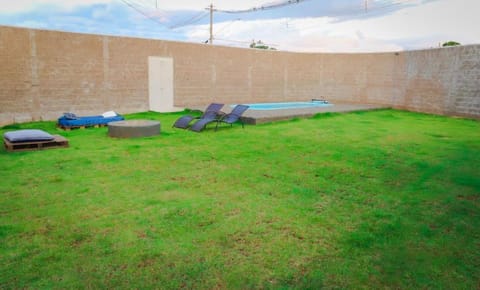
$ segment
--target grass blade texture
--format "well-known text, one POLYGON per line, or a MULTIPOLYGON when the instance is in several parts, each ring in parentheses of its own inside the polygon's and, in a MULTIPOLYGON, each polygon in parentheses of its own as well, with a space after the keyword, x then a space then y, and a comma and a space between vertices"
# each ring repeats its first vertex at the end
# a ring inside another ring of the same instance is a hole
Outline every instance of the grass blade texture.
POLYGON ((417 288, 472 289, 480 285, 480 125, 477 121, 390 110, 343 114, 321 114, 312 118, 250 126, 223 127, 216 132, 211 127, 200 133, 170 127, 181 114, 144 113, 127 115, 127 119, 158 119, 162 125, 161 135, 146 138, 118 139, 108 137, 106 128, 64 131, 55 128, 54 121, 5 126, 0 133, 23 128, 37 128, 68 137, 70 148, 25 152, 10 152, 0 149, 0 288, 189 288, 202 289, 223 288, 234 289, 257 288, 417 288))

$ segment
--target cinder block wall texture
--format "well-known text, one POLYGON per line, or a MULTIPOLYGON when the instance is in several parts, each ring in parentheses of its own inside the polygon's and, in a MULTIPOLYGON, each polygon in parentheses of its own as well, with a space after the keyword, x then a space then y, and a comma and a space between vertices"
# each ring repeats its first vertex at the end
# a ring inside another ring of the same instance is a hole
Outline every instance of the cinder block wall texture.
POLYGON ((342 54, 298 53, 235 48, 156 40, 70 33, 0 26, 0 125, 37 120, 54 120, 67 110, 82 115, 100 114, 105 111, 114 110, 123 114, 148 110, 148 56, 171 57, 174 61, 174 104, 179 107, 203 106, 211 102, 240 103, 308 100, 315 98, 326 98, 332 102, 365 103, 385 105, 397 108, 429 113, 480 118, 480 45, 475 45, 393 53, 342 54))

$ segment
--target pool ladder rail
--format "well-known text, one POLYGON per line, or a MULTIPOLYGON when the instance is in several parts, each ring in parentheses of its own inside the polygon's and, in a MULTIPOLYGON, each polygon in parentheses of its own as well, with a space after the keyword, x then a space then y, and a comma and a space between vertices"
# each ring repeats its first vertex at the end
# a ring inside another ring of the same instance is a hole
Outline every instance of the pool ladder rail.
POLYGON ((323 99, 318 99, 314 98, 310 100, 312 101, 311 102, 326 104, 330 104, 329 103, 327 100, 323 99))

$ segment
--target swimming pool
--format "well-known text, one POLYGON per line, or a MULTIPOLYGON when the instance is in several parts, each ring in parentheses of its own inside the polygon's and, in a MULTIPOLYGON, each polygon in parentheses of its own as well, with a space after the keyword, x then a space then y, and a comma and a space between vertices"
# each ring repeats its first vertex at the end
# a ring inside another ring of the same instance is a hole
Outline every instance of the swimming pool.
MULTIPOLYGON (((318 100, 314 100, 316 101, 304 102, 288 102, 266 103, 260 103, 246 104, 248 105, 250 110, 267 110, 288 109, 302 108, 319 107, 326 107, 331 106, 333 105, 327 102, 328 101, 318 100)), ((233 108, 236 105, 232 105, 233 108)))

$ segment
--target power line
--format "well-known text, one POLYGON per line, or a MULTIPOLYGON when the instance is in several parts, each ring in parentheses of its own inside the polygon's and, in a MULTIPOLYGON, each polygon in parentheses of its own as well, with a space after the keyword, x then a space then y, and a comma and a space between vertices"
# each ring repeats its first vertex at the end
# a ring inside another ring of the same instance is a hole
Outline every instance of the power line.
POLYGON ((218 9, 215 11, 226 13, 232 13, 230 14, 239 13, 247 13, 260 11, 265 10, 273 9, 283 7, 294 4, 296 4, 309 0, 290 0, 279 3, 267 5, 263 5, 258 7, 253 7, 248 9, 240 10, 218 10, 218 9))
MULTIPOLYGON (((395 0, 393 1, 379 1, 368 6, 368 12, 365 12, 364 7, 359 6, 355 7, 351 7, 348 9, 337 10, 336 12, 330 13, 330 17, 339 16, 354 16, 358 18, 362 18, 372 16, 372 14, 380 10, 394 11, 397 7, 401 7, 406 5, 410 2, 418 0, 395 0), (378 4, 383 4, 381 6, 378 4)), ((292 21, 292 23, 288 25, 288 28, 299 29, 297 28, 306 29, 314 28, 318 26, 318 24, 306 26, 301 25, 292 21)))
POLYGON ((210 36, 208 41, 212 46, 213 42, 213 11, 218 12, 234 14, 255 12, 261 10, 265 10, 278 8, 294 4, 297 4, 301 2, 307 1, 309 0, 288 0, 282 2, 268 5, 264 5, 259 7, 254 7, 249 9, 241 10, 224 10, 214 9, 214 7, 212 3, 208 8, 205 9, 209 10, 210 20, 210 36))
MULTIPOLYGON (((145 1, 136 1, 120 0, 126 5, 142 15, 147 18, 165 27, 165 23, 160 21, 155 17, 153 17, 151 13, 146 13, 141 9, 137 7, 140 7, 146 9, 150 9, 152 8, 150 4, 146 4, 145 1)), ((170 26, 167 28, 174 29, 193 24, 199 21, 207 16, 209 12, 205 13, 203 11, 199 13, 188 19, 170 26)), ((155 11, 159 11, 166 16, 166 12, 155 7, 155 11)), ((158 1, 154 4, 158 7, 158 1)))
MULTIPOLYGON (((216 9, 212 4, 207 8, 208 12, 202 11, 180 22, 178 22, 168 27, 154 15, 145 11, 154 9, 159 12, 157 0, 152 7, 152 3, 146 3, 146 0, 120 0, 126 5, 140 14, 154 22, 172 30, 182 27, 195 24, 210 15, 210 36, 208 42, 212 45, 214 39, 221 41, 246 44, 252 43, 248 41, 223 39, 214 37, 213 28, 213 12, 217 12, 231 14, 250 13, 279 8, 308 1, 308 0, 285 0, 241 10, 228 10, 216 9)), ((357 5, 352 5, 334 8, 334 10, 326 11, 323 16, 328 16, 332 17, 339 16, 345 16, 367 17, 376 11, 389 9, 393 10, 397 7, 406 6, 413 1, 419 1, 417 0, 358 0, 357 5)), ((319 25, 302 26, 299 22, 291 21, 294 23, 287 23, 286 29, 295 28, 307 29, 316 27, 319 25)), ((236 19, 223 26, 220 30, 215 33, 215 37, 236 21, 242 19, 236 19)), ((160 10, 165 16, 167 12, 160 10)))
MULTIPOLYGON (((398 7, 407 5, 411 2, 417 0, 382 0, 380 1, 368 1, 371 3, 368 7, 368 12, 372 13, 380 10, 388 9, 392 10, 398 7)), ((359 5, 355 7, 350 6, 348 9, 343 8, 336 11, 341 15, 360 15, 356 17, 367 17, 368 15, 365 11, 364 7, 359 3, 359 5)), ((319 24, 311 24, 306 26, 299 23, 294 23, 297 21, 292 21, 291 24, 287 23, 286 29, 289 30, 290 28, 297 29, 309 29, 314 28, 319 26, 319 24)), ((217 38, 215 39, 232 42, 247 43, 244 41, 242 42, 217 38)), ((330 13, 331 15, 336 13, 330 13)), ((312 18, 313 20, 316 18, 312 18)))
MULTIPOLYGON (((392 8, 392 10, 396 7, 400 7, 406 5, 410 2, 414 1, 418 1, 416 0, 395 0, 393 1, 373 1, 373 5, 368 5, 368 8, 367 5, 365 11, 364 15, 371 11, 381 10, 387 8, 392 8), (383 5, 378 5, 383 3, 381 2, 386 3, 383 5)), ((355 12, 359 12, 361 11, 357 11, 355 12)))
POLYGON ((158 8, 158 2, 157 0, 153 0, 155 1, 155 7, 153 7, 151 1, 141 0, 128 0, 128 1, 131 5, 136 7, 138 9, 144 9, 141 11, 145 12, 145 10, 149 10, 149 11, 153 9, 155 13, 162 12, 160 13, 164 16, 167 15, 167 12, 158 8))
POLYGON ((210 12, 205 12, 203 11, 199 13, 188 19, 173 25, 168 28, 173 29, 175 29, 181 27, 190 25, 195 23, 201 20, 210 14, 208 13, 210 12))
POLYGON ((141 14, 145 17, 163 26, 164 26, 164 23, 163 23, 157 19, 153 17, 152 17, 146 13, 139 9, 134 5, 128 1, 126 0, 119 0, 121 1, 126 5, 141 14))

